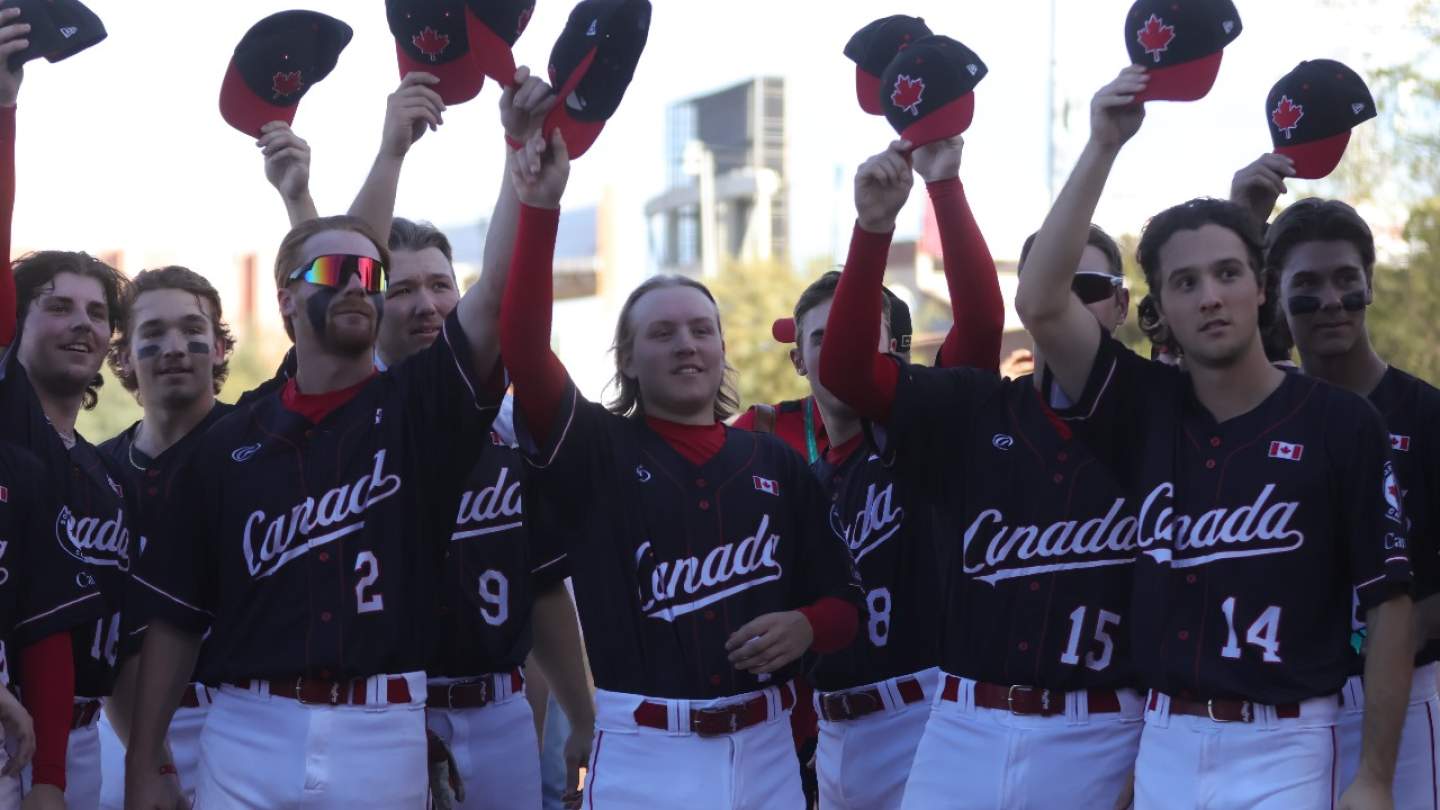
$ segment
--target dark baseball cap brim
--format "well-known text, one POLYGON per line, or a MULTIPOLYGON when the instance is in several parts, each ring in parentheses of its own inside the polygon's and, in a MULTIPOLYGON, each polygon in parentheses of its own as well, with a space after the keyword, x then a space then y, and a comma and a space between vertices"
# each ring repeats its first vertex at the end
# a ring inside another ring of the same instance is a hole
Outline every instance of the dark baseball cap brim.
POLYGON ((1166 67, 1147 69, 1146 74, 1149 79, 1146 89, 1136 96, 1137 102, 1156 101, 1174 101, 1185 102, 1198 100, 1206 96, 1213 86, 1218 76, 1224 51, 1220 50, 1198 59, 1166 67))
POLYGON ((972 125, 975 109, 975 100, 973 91, 923 116, 900 132, 900 137, 916 148, 960 134, 966 131, 972 125))
POLYGON ((1281 146, 1275 149, 1276 153, 1290 158, 1294 162, 1295 177, 1301 179, 1318 179, 1328 176, 1339 164, 1345 152, 1351 137, 1351 130, 1346 131, 1330 137, 1302 144, 1281 146))
POLYGON ((504 87, 514 84, 514 77, 517 70, 511 45, 502 38, 482 20, 474 14, 467 3, 466 10, 467 30, 472 57, 478 65, 483 75, 492 79, 504 87))
POLYGON ((298 104, 282 106, 267 103, 249 88, 232 58, 223 81, 220 96, 220 111, 225 121, 235 128, 248 135, 259 138, 264 125, 273 121, 282 121, 288 125, 293 121, 298 104))
POLYGON ((772 337, 778 342, 784 344, 794 344, 797 340, 797 327, 794 317, 785 317, 776 319, 772 324, 772 337))
POLYGON ((857 99, 862 110, 868 114, 882 116, 884 115, 884 109, 880 101, 880 85, 881 77, 867 73, 863 68, 856 66, 856 87, 857 99))
POLYGON ((415 59, 397 42, 396 46, 398 67, 401 78, 412 72, 426 72, 439 78, 438 85, 431 85, 446 105, 458 104, 475 98, 482 89, 485 76, 468 55, 442 63, 434 63, 415 59))

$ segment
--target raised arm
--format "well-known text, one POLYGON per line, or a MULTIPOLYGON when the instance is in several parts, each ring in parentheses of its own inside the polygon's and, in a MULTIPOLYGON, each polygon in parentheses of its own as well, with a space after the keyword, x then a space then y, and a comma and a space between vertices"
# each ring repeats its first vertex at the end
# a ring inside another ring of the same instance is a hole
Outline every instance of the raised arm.
POLYGON ((288 125, 280 120, 263 125, 261 138, 255 144, 262 149, 266 178, 278 191, 285 206, 291 227, 319 217, 309 186, 311 151, 307 142, 294 133, 288 125))
POLYGON ((1101 194, 1122 146, 1137 132, 1144 118, 1144 107, 1134 99, 1149 81, 1142 67, 1130 66, 1096 94, 1091 103, 1091 136, 1077 164, 1038 233, 1020 279, 1014 306, 1062 389, 1073 400, 1081 398, 1100 342, 1101 329, 1095 318, 1071 292, 1071 282, 1086 243, 1090 224, 1101 194))
POLYGON ((967 200, 959 175, 964 140, 959 135, 915 149, 912 157, 915 170, 925 182, 933 205, 942 246, 945 277, 950 296, 953 323, 942 345, 937 364, 943 367, 969 367, 993 371, 998 370, 1000 349, 1004 330, 1004 305, 994 261, 967 200))
POLYGON ((820 381, 823 386, 865 418, 882 421, 888 418, 898 377, 895 362, 878 351, 881 329, 883 276, 896 218, 909 195, 913 182, 912 171, 905 156, 906 142, 896 141, 883 152, 867 160, 857 171, 854 185, 857 217, 849 253, 831 308, 821 348, 820 381))
POLYGON ((429 130, 437 129, 442 123, 446 106, 432 86, 440 80, 430 73, 413 72, 404 76, 397 90, 389 96, 379 152, 365 181, 347 213, 362 219, 374 229, 383 243, 388 243, 400 176, 404 160, 411 146, 429 130))
POLYGON ((1280 196, 1286 193, 1285 181, 1295 176, 1294 163, 1288 156, 1268 152, 1236 173, 1232 178, 1230 199, 1250 212, 1256 223, 1263 229, 1269 219, 1280 196))
POLYGON ((15 192, 15 153, 16 107, 19 89, 23 76, 23 69, 10 70, 8 57, 28 47, 29 25, 18 21, 21 11, 20 7, 12 6, 0 11, 0 357, 14 340, 17 324, 17 298, 11 267, 11 231, 15 192))

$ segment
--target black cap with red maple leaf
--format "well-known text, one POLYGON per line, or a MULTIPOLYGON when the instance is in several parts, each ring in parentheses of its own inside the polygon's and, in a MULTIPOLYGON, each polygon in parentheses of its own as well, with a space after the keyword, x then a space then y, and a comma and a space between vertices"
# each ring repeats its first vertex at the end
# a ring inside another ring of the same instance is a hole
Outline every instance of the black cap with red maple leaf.
POLYGON ((551 53, 549 67, 550 80, 560 100, 547 116, 543 126, 546 137, 555 129, 561 130, 571 158, 579 158, 598 137, 604 125, 619 107, 648 39, 651 11, 650 0, 583 0, 573 10, 551 53))
POLYGON ((884 115, 879 92, 880 82, 885 69, 898 53, 913 43, 933 33, 921 18, 904 15, 894 15, 873 21, 854 34, 845 46, 844 55, 856 63, 856 85, 857 99, 863 111, 875 115, 884 115))
POLYGON ((340 54, 352 38, 353 30, 342 21, 317 12, 297 10, 282 12, 266 17, 248 30, 236 48, 221 88, 220 105, 222 117, 235 128, 253 137, 259 137, 261 127, 272 121, 292 122, 299 102, 312 86, 325 78, 334 69, 340 54))
POLYGON ((971 125, 974 112, 974 88, 989 73, 986 65, 971 49, 949 37, 933 35, 918 40, 896 54, 883 73, 878 90, 884 114, 899 136, 917 147, 962 133, 971 125))
POLYGON ((466 0, 467 19, 472 52, 484 74, 504 86, 511 86, 516 69, 512 48, 529 25, 535 6, 535 0, 466 0))
POLYGON ((485 75, 471 53, 464 0, 386 0, 387 21, 396 42, 397 60, 401 76, 418 71, 432 73, 440 82, 432 87, 447 105, 458 104, 474 98, 481 90, 485 75))
POLYGON ((1243 27, 1237 10, 1231 0, 1136 0, 1128 13, 1125 25, 1125 41, 1132 64, 1146 66, 1149 77, 1148 87, 1136 98, 1140 101, 1193 101, 1204 97, 1212 87, 1219 71, 1223 50, 1240 35, 1243 27))
POLYGON ((1333 60, 1319 59, 1302 62, 1273 86, 1266 99, 1266 118, 1276 152, 1291 158, 1295 165, 1296 176, 1303 179, 1317 179, 1328 175, 1338 164, 1348 144, 1353 127, 1377 116, 1375 102, 1364 80, 1348 66, 1333 60))

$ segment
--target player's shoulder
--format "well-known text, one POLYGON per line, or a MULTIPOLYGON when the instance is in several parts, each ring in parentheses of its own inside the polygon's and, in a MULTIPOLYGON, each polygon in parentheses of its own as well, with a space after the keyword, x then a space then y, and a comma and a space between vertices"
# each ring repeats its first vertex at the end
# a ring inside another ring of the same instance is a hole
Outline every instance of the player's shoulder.
POLYGON ((1440 389, 1424 380, 1397 367, 1392 366, 1387 369, 1375 393, 1387 392, 1396 404, 1410 408, 1421 414, 1432 415, 1440 415, 1440 389))
POLYGON ((97 446, 100 453, 104 456, 113 460, 121 460, 133 441, 141 422, 137 420, 118 434, 103 442, 97 446))
POLYGON ((29 481, 34 480, 38 481, 43 471, 43 465, 38 456, 28 449, 13 442, 0 440, 0 471, 29 481))

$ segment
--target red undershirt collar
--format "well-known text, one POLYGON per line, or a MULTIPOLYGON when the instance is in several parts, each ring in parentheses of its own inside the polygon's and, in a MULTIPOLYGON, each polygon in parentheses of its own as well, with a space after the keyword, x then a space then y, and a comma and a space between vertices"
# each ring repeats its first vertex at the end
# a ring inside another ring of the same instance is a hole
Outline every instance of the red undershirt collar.
POLYGON ((317 424, 332 412, 345 404, 357 394, 378 372, 372 369, 371 373, 363 380, 349 387, 318 394, 305 394, 300 392, 295 378, 291 377, 284 384, 281 391, 281 403, 287 409, 317 424))
POLYGON ((718 422, 707 425, 692 425, 646 416, 645 420, 648 427, 659 435, 677 452, 693 464, 702 465, 719 453, 725 442, 725 426, 718 422))

